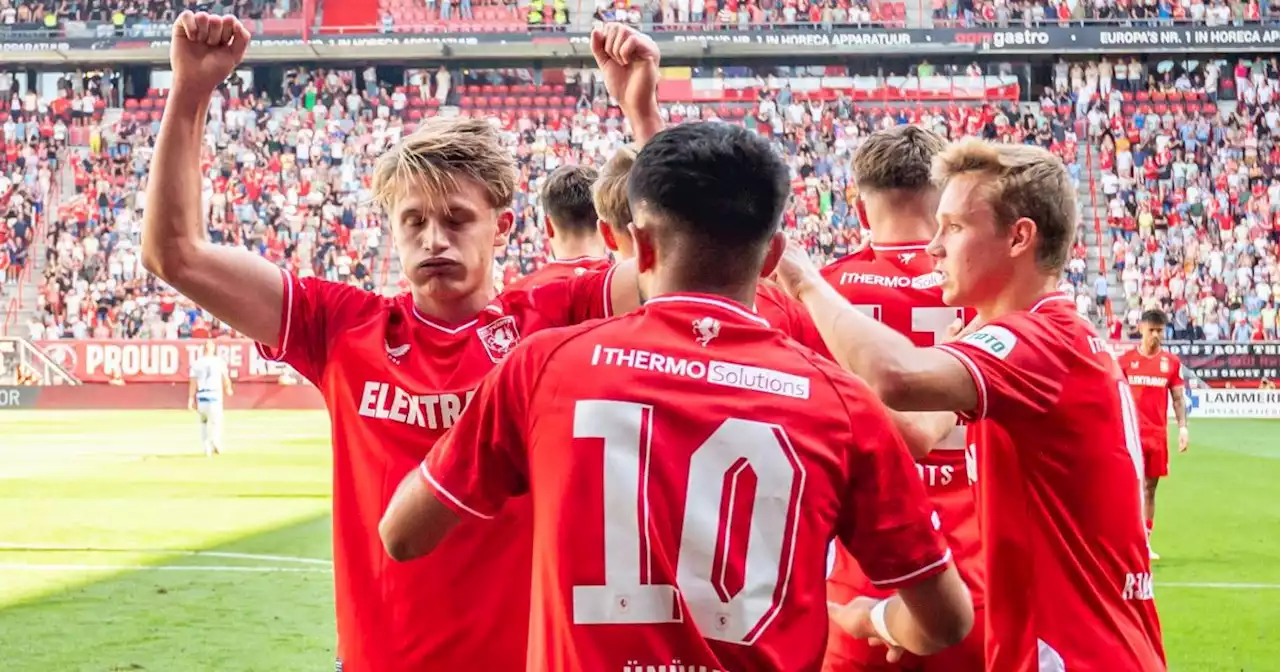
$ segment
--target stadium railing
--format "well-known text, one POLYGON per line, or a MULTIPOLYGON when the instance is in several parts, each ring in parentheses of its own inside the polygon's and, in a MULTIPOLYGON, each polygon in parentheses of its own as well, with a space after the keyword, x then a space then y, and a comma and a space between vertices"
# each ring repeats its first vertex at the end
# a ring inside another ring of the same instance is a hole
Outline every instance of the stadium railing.
POLYGON ((1095 158, 1092 143, 1086 138, 1085 144, 1086 164, 1084 168, 1088 174, 1088 181, 1090 201, 1093 212, 1093 223, 1095 235, 1095 243, 1098 253, 1099 272, 1104 275, 1108 272, 1107 254, 1109 247, 1104 241, 1102 221, 1105 214, 1098 201, 1097 186, 1094 172, 1095 158))
POLYGON ((58 178, 55 174, 50 180, 51 184, 43 198, 40 216, 36 218, 28 251, 27 262, 16 282, 14 296, 9 299, 3 323, 0 327, 0 335, 8 336, 11 329, 15 328, 19 314, 24 306, 23 297, 26 283, 32 274, 38 259, 42 258, 48 220, 57 209, 56 201, 58 194, 58 178))

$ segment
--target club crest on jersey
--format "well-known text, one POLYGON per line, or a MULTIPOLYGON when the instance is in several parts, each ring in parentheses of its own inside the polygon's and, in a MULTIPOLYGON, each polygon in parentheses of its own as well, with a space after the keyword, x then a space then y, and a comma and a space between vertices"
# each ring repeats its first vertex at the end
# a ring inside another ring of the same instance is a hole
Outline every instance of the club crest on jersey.
POLYGON ((1167 359, 1161 358, 1160 363, 1160 367, 1161 373, 1168 373, 1170 368, 1169 363, 1167 359))
POLYGON ((502 361, 509 352, 519 343, 520 337, 514 318, 510 316, 504 316, 477 329, 477 333, 489 356, 494 363, 502 361))
POLYGON ((908 264, 917 256, 917 252, 905 252, 900 254, 899 255, 899 259, 902 264, 908 264))
POLYGON ((720 321, 710 317, 704 317, 692 322, 695 339, 701 346, 706 347, 710 342, 720 334, 720 321))

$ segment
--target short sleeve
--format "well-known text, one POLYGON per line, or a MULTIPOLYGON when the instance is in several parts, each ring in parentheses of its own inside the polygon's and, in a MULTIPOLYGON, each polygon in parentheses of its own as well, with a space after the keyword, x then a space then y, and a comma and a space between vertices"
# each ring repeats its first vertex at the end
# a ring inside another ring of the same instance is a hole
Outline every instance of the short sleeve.
POLYGON ((328 343, 339 335, 370 301, 377 300, 374 296, 358 288, 315 278, 298 278, 281 269, 282 280, 284 287, 278 346, 274 348, 258 343, 258 351, 268 360, 287 363, 310 381, 317 384, 323 375, 328 354, 328 343))
POLYGON ((893 425, 887 410, 864 383, 843 376, 836 381, 851 422, 850 473, 838 535, 875 587, 896 589, 913 584, 944 571, 952 557, 939 532, 939 522, 904 442, 893 425))
POLYGON ((536 382, 536 352, 542 340, 535 336, 523 343, 485 377, 456 425, 443 435, 428 454, 419 471, 430 487, 458 514, 486 519, 494 517, 508 498, 527 492, 527 419, 528 399, 536 382))
POLYGON ((605 270, 589 272, 554 281, 528 289, 511 290, 514 300, 527 299, 536 313, 551 327, 571 326, 584 322, 613 316, 611 291, 615 265, 605 270))
POLYGON ((1169 380, 1169 385, 1170 389, 1186 385, 1182 373, 1182 367, 1181 360, 1175 356, 1170 355, 1168 359, 1172 362, 1171 373, 1169 380))
POLYGON ((1021 313, 989 324, 957 341, 934 346, 959 360, 972 376, 978 395, 977 407, 971 412, 961 412, 961 419, 974 421, 989 417, 996 420, 1029 414, 1043 414, 1055 405, 1062 392, 1063 382, 1069 368, 1073 333, 1059 325, 1050 324, 1031 314, 1021 313))

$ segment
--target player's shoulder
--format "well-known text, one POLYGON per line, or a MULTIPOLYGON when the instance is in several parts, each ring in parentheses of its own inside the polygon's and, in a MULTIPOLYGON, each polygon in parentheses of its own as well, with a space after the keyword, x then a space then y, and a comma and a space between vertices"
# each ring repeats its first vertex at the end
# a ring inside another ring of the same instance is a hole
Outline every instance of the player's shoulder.
POLYGON ((876 260, 874 253, 869 246, 855 251, 830 263, 819 271, 830 283, 832 278, 839 279, 842 273, 861 272, 873 267, 876 260))

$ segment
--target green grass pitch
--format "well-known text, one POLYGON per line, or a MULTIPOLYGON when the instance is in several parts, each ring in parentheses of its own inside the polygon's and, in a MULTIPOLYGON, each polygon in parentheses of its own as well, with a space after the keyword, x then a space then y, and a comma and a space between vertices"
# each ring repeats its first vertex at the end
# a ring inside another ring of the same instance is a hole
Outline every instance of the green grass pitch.
MULTIPOLYGON (((192 671, 283 672, 331 669, 333 654, 332 586, 329 571, 329 460, 326 417, 320 412, 235 412, 227 414, 227 451, 213 460, 200 454, 194 415, 177 411, 113 412, 0 412, 0 659, 5 670, 24 672, 192 671)), ((1165 558, 1156 565, 1156 591, 1172 670, 1183 672, 1280 670, 1280 421, 1193 421, 1191 453, 1173 456, 1172 477, 1161 485, 1155 545, 1165 558)))

